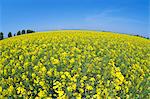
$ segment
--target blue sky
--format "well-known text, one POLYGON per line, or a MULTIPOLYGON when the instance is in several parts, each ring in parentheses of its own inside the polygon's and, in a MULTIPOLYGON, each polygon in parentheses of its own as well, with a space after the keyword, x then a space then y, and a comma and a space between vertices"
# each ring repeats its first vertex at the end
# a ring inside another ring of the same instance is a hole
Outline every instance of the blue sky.
POLYGON ((32 29, 38 31, 44 31, 56 29, 81 29, 102 30, 111 31, 125 33, 137 34, 150 37, 149 22, 149 0, 0 0, 0 31, 4 32, 5 36, 7 36, 7 34, 10 30, 13 34, 15 33, 19 30, 26 29, 32 29))

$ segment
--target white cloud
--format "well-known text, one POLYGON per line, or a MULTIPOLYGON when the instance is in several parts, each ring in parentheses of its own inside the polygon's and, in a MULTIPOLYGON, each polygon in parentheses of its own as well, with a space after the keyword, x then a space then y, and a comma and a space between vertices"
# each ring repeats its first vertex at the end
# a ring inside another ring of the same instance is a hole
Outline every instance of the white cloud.
POLYGON ((125 10, 122 8, 120 9, 112 9, 104 10, 104 11, 94 15, 90 15, 85 18, 85 21, 89 24, 96 26, 103 30, 113 31, 120 32, 134 33, 137 33, 141 35, 147 35, 148 33, 148 23, 146 23, 141 20, 134 19, 129 17, 122 16, 121 13, 125 10), (143 33, 145 34, 142 34, 143 33))
POLYGON ((122 9, 106 9, 108 10, 104 10, 103 12, 93 15, 90 15, 85 18, 86 21, 93 22, 98 22, 103 20, 103 21, 107 22, 110 21, 108 22, 117 21, 125 21, 123 20, 130 22, 139 23, 143 23, 143 22, 138 20, 126 17, 124 17, 120 15, 117 14, 120 13, 124 10, 122 9))

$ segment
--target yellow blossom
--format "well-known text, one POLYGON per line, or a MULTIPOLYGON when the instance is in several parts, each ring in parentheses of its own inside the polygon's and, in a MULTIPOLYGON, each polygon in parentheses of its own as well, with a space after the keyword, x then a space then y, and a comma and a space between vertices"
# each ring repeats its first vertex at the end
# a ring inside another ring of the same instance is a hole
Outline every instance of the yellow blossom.
POLYGON ((73 58, 69 61, 72 65, 75 61, 74 58, 73 58))
POLYGON ((53 59, 52 64, 53 64, 56 65, 54 64, 59 64, 59 60, 57 59, 53 59))
POLYGON ((66 76, 65 75, 61 75, 62 80, 63 79, 66 79, 66 76))
POLYGON ((93 90, 93 87, 89 85, 86 85, 86 89, 90 91, 91 90, 93 90))
POLYGON ((39 98, 40 96, 41 98, 46 96, 45 92, 41 90, 38 94, 39 98))
POLYGON ((0 85, 0 93, 1 93, 3 89, 2 88, 0 85))
POLYGON ((119 86, 117 86, 115 87, 116 91, 122 90, 121 89, 121 87, 119 86))

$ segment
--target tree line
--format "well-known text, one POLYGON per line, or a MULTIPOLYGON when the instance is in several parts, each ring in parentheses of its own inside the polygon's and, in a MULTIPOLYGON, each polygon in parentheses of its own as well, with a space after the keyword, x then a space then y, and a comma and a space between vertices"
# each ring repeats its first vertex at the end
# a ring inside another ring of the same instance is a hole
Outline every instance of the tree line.
MULTIPOLYGON (((36 31, 30 30, 21 30, 23 31, 19 31, 15 34, 11 34, 13 33, 11 32, 8 33, 8 38, 13 37, 11 36, 16 36, 25 34, 34 33, 36 31)), ((4 39, 4 33, 2 32, 0 32, 0 40, 4 39)))

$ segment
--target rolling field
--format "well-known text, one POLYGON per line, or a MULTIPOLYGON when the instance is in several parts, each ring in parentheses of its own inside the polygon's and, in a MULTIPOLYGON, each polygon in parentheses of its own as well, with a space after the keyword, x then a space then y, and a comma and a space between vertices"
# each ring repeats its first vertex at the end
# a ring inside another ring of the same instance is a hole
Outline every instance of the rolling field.
POLYGON ((22 97, 23 98, 34 98, 38 99, 43 98, 49 99, 53 98, 62 99, 79 99, 83 98, 88 99, 133 99, 137 98, 148 99, 150 96, 149 92, 150 90, 150 40, 134 36, 127 35, 123 34, 118 34, 107 32, 83 31, 72 30, 68 31, 60 31, 42 32, 30 34, 27 34, 6 39, 0 41, 0 99, 2 99, 5 97, 9 97, 10 99, 22 97))

